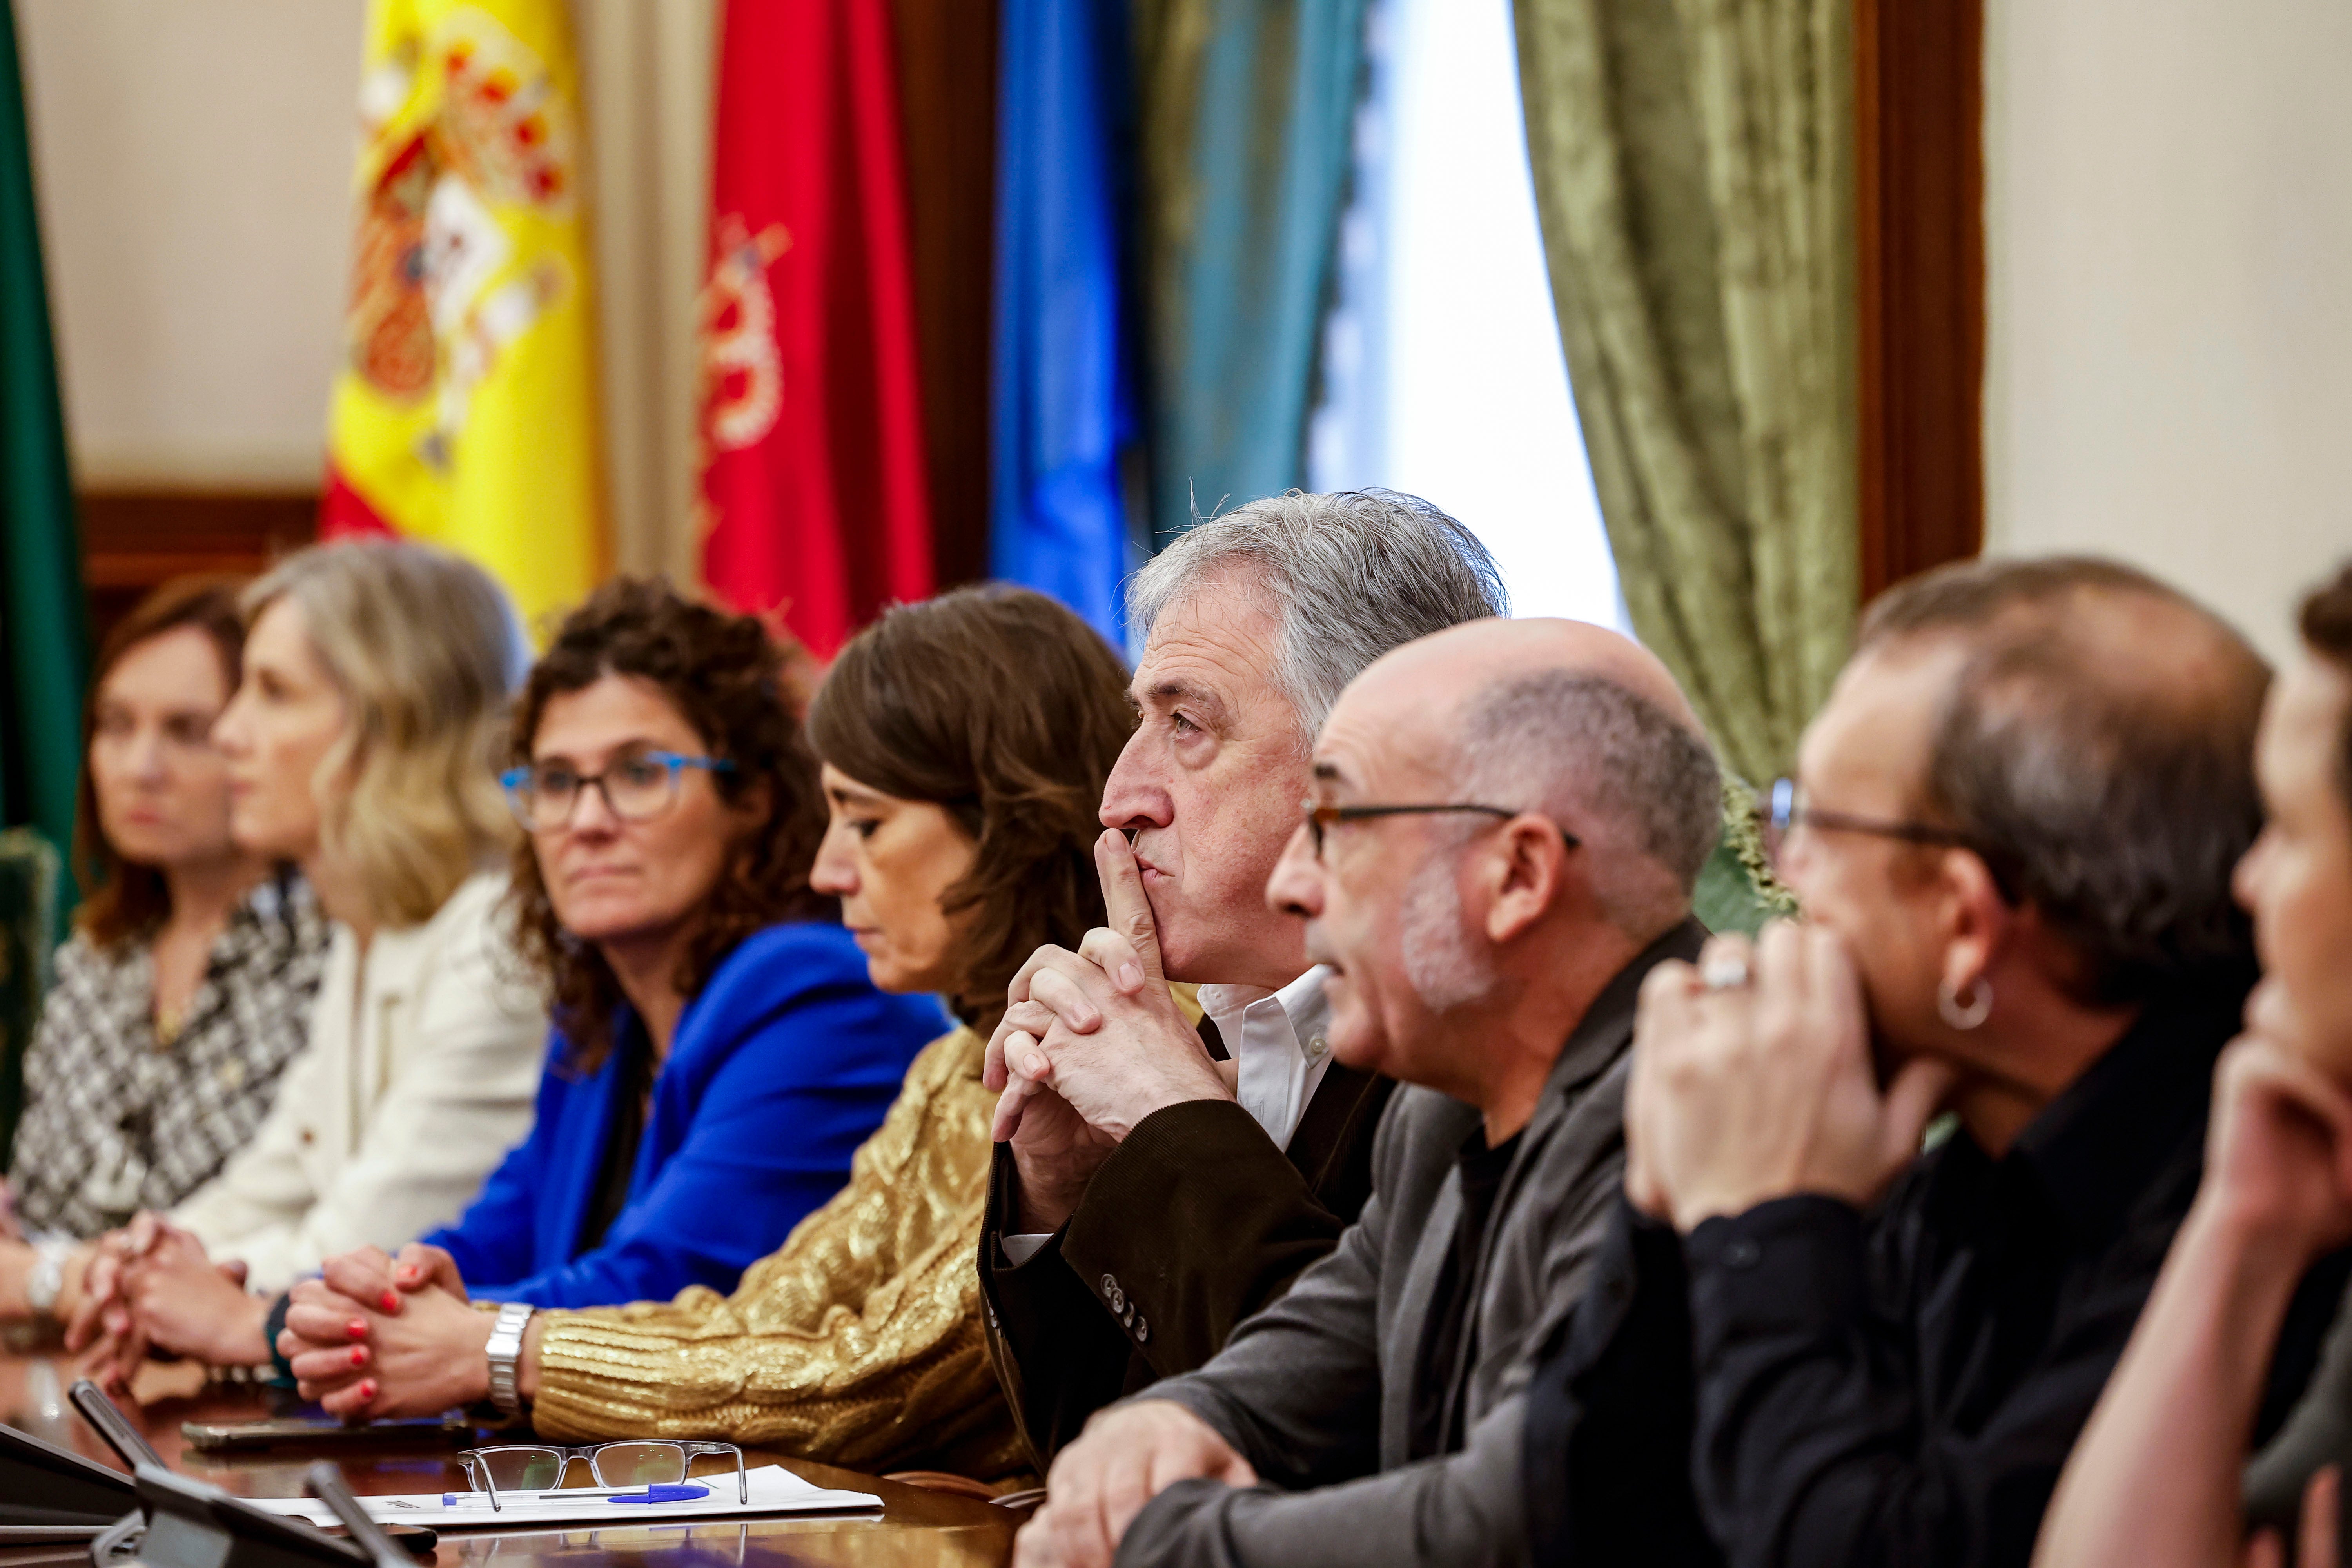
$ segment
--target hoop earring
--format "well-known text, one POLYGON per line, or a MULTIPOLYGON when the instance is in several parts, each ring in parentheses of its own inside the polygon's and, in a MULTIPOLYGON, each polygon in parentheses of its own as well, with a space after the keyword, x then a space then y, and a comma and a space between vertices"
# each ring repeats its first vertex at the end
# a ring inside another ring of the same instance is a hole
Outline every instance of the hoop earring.
POLYGON ((1949 1026, 1961 1031, 1972 1030, 1982 1025, 1990 1012, 1993 997, 1990 984, 1980 975, 1968 983, 1969 1000, 1962 1003, 1959 994, 1948 979, 1939 985, 1937 998, 1939 1015, 1949 1026))

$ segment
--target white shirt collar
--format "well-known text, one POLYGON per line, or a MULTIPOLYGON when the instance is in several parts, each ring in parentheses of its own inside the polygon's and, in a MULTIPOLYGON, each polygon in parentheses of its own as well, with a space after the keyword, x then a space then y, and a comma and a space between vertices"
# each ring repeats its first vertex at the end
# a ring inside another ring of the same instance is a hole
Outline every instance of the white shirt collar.
POLYGON ((1269 994, 1252 986, 1202 984, 1196 994, 1236 1066, 1236 1099, 1278 1145, 1286 1146, 1331 1059, 1326 1037, 1329 1007, 1325 987, 1332 971, 1317 964, 1279 990, 1269 994))

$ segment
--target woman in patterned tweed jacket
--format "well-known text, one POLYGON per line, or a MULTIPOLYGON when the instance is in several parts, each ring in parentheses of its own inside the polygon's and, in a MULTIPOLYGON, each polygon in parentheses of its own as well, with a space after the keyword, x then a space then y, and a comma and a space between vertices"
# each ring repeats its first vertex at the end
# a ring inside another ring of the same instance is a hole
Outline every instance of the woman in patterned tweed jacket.
MULTIPOLYGON (((539 1433, 567 1441, 627 1436, 721 1436, 873 1471, 919 1465, 993 1479, 1028 1468, 986 1357, 973 1258, 983 1217, 993 1097, 980 1083, 984 1044, 1019 964, 1043 942, 1073 946, 1103 915, 1091 853, 1101 788, 1132 726, 1119 661, 1075 616, 1037 594, 1000 588, 967 590, 890 612, 843 652, 814 705, 808 731, 822 759, 831 819, 812 884, 837 895, 880 989, 946 993, 965 1025, 923 1050, 882 1127, 856 1154, 850 1184, 747 1273, 730 1298, 697 1287, 669 1302, 535 1314, 526 1331, 518 1380, 539 1433)), ((447 1255, 421 1248, 348 1255, 296 1291, 281 1344, 307 1394, 340 1414, 384 1416, 436 1411, 486 1396, 488 1315, 470 1309, 447 1255), (366 1322, 364 1345, 349 1337, 353 1319, 366 1322)))
POLYGON ((210 728, 238 683, 245 634, 236 578, 188 576, 156 589, 110 632, 100 653, 88 707, 76 848, 84 897, 26 1061, 26 1104, 15 1138, 8 1179, 15 1220, 34 1241, 0 1243, 0 1314, 22 1315, 37 1261, 126 1223, 138 1209, 171 1206, 207 1182, 263 1121, 284 1068, 301 1049, 329 942, 330 928, 298 871, 239 849, 231 839, 227 763, 210 742, 210 728))

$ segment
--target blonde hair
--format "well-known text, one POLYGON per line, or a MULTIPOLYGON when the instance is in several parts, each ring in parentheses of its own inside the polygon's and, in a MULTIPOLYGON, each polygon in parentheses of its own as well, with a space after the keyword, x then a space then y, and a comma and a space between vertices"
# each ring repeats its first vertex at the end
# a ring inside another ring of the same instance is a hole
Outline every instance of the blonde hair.
POLYGON ((365 539, 313 546, 289 556, 247 590, 241 603, 250 623, 280 598, 301 610, 306 636, 345 701, 348 722, 311 783, 320 805, 326 850, 352 868, 376 919, 387 926, 412 926, 428 920, 467 877, 499 861, 518 834, 493 772, 520 647, 501 590, 479 568, 441 550, 411 542, 365 539), (339 800, 321 786, 338 775, 352 781, 339 800))

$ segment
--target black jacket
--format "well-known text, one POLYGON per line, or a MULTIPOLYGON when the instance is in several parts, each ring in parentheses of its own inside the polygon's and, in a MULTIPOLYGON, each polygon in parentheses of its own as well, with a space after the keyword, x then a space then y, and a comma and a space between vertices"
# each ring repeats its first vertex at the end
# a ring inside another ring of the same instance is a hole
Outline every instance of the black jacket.
POLYGON ((1042 1470, 1097 1410, 1160 1379, 1203 1365, 1243 1320, 1282 1294, 1304 1269, 1330 1252, 1370 1194, 1372 1140, 1394 1082, 1331 1063, 1285 1151, 1236 1102, 1200 1101, 1168 1107, 1142 1120, 1097 1173, 1063 1230, 1023 1265, 1012 1266, 1002 1248, 1015 1173, 1009 1146, 996 1148, 979 1261, 990 1354, 1021 1430, 1042 1470))
MULTIPOLYGON (((2062 1466, 2124 1347, 2199 1181, 2214 1058, 2236 1027, 2245 989, 2234 984, 2154 1001, 2117 1044, 2037 1118, 1997 1162, 1962 1131, 1920 1159, 1870 1215, 1823 1196, 1794 1195, 1704 1224, 1684 1239, 1622 1205, 1591 1290, 1530 1389, 1525 1449, 1537 1562, 1780 1564, 2025 1565, 2062 1466)), ((2269 1431, 2310 1374, 2344 1268, 2307 1281, 2282 1334, 2261 1423, 2269 1431)))

